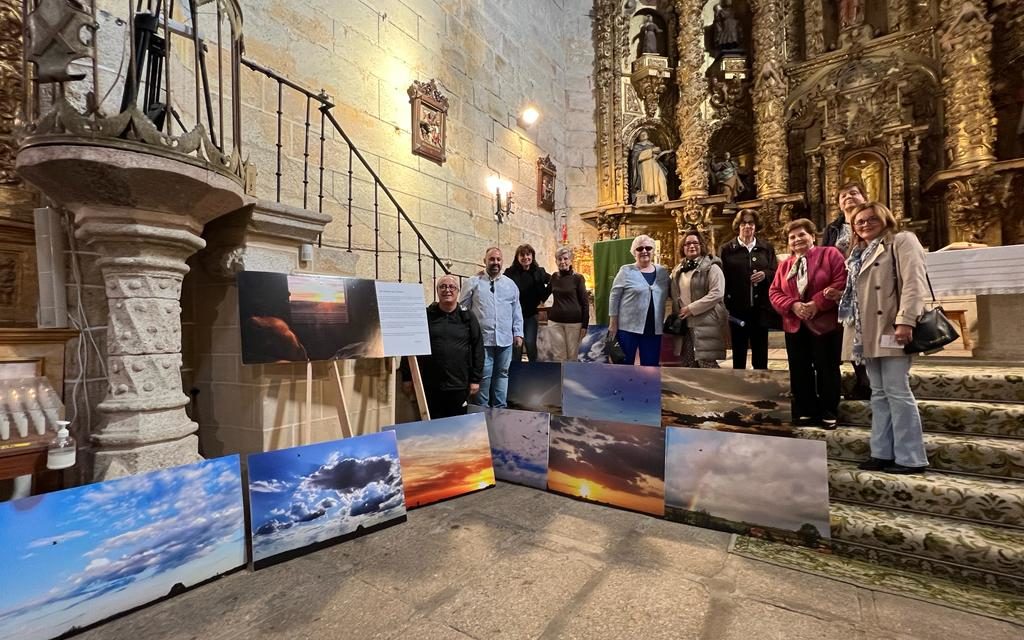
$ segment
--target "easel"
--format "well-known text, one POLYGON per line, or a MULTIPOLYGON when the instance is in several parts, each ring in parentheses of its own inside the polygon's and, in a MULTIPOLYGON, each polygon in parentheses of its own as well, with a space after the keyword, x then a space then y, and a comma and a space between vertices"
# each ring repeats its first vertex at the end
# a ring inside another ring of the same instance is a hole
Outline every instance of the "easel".
MULTIPOLYGON (((353 434, 338 360, 331 360, 330 364, 336 392, 336 410, 338 416, 341 438, 350 438, 353 434)), ((306 408, 300 440, 300 444, 312 444, 313 372, 313 364, 310 360, 307 364, 306 373, 306 408)), ((410 369, 416 402, 421 420, 429 420, 430 417, 421 375, 416 356, 407 356, 410 361, 410 369)), ((398 357, 391 358, 390 372, 392 380, 396 380, 398 357)), ((392 402, 391 413, 391 424, 395 423, 395 402, 392 402)))

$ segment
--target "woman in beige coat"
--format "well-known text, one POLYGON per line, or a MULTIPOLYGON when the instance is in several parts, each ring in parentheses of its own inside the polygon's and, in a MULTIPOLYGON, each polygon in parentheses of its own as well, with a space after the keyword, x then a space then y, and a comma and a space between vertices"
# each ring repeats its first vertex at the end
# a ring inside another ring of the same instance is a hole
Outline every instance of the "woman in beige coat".
POLYGON ((871 387, 872 424, 870 445, 872 457, 860 465, 860 469, 905 474, 923 472, 928 465, 923 439, 921 418, 909 384, 909 373, 913 358, 902 349, 910 340, 917 319, 924 310, 926 285, 925 252, 914 233, 897 231, 897 222, 888 208, 876 201, 859 205, 851 219, 855 236, 847 262, 848 278, 839 306, 839 319, 846 327, 843 344, 843 359, 865 364, 871 387))

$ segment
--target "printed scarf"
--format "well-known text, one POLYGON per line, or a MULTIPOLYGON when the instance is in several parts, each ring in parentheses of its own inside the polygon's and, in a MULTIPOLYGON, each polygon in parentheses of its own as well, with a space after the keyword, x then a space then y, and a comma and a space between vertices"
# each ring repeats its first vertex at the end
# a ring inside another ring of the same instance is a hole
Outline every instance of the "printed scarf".
POLYGON ((841 324, 854 327, 854 333, 852 353, 853 362, 857 364, 863 364, 864 360, 863 351, 863 336, 857 289, 857 283, 864 258, 873 254, 883 239, 881 235, 862 248, 854 248, 846 263, 848 275, 845 288, 839 304, 838 315, 841 324))

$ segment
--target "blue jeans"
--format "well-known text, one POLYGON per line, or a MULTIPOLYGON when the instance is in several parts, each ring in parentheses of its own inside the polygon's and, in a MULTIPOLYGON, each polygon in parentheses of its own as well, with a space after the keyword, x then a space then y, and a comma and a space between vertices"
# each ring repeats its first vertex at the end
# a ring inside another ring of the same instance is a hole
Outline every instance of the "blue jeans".
POLYGON ((641 366, 659 366, 662 336, 653 334, 648 335, 619 330, 616 335, 625 355, 625 361, 621 364, 634 365, 637 352, 639 349, 641 366))
POLYGON ((529 317, 524 317, 524 334, 523 347, 517 347, 513 346, 512 359, 517 362, 521 362, 524 349, 529 362, 538 362, 537 346, 538 320, 537 314, 529 317))
POLYGON ((929 465, 923 441, 923 434, 921 418, 909 384, 909 372, 913 357, 908 355, 864 359, 872 393, 870 403, 872 411, 872 423, 870 444, 872 457, 889 460, 895 459, 897 464, 912 467, 923 467, 929 465))
POLYGON ((512 356, 512 345, 504 347, 484 346, 484 365, 479 392, 473 400, 474 404, 486 407, 507 407, 508 374, 512 356))

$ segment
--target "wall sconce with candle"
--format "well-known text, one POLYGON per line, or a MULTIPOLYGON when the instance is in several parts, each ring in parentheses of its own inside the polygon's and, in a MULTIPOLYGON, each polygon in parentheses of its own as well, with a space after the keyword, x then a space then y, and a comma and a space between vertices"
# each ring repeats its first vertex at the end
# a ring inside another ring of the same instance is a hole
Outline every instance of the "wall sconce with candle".
POLYGON ((496 220, 498 224, 502 224, 505 218, 513 213, 513 194, 511 181, 492 175, 487 178, 487 188, 494 193, 496 208, 494 214, 496 220))

